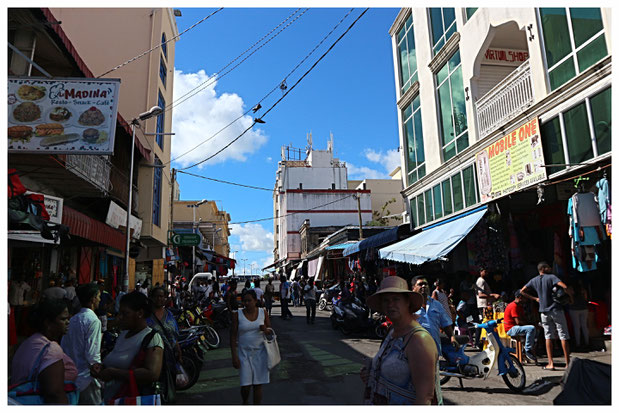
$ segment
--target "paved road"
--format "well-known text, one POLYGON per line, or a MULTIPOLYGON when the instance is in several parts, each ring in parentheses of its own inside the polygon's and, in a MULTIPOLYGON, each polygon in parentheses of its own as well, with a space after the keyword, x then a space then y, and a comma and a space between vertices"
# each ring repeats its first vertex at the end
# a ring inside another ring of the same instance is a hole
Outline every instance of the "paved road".
MULTIPOLYGON (((327 312, 318 311, 315 325, 307 325, 304 318, 305 308, 290 308, 295 317, 291 320, 280 320, 279 307, 274 307, 272 323, 277 334, 283 361, 271 372, 271 383, 264 386, 263 403, 269 405, 357 405, 362 403, 363 386, 358 373, 366 358, 375 356, 380 344, 379 340, 356 336, 345 336, 331 328, 327 312)), ((537 396, 518 395, 511 392, 500 378, 492 374, 488 380, 465 380, 462 390, 457 379, 453 379, 442 388, 446 404, 471 405, 550 405, 561 389, 558 383, 564 371, 547 372, 536 366, 528 365, 524 367, 527 375, 527 385, 544 376, 557 384, 548 393, 537 396)), ((178 395, 178 404, 191 405, 241 405, 238 371, 231 366, 228 330, 220 331, 222 344, 219 349, 208 352, 205 366, 200 379, 196 385, 178 395)), ((612 354, 608 351, 573 355, 579 357, 585 356, 609 364, 612 354)), ((561 358, 555 363, 560 366, 561 358)))

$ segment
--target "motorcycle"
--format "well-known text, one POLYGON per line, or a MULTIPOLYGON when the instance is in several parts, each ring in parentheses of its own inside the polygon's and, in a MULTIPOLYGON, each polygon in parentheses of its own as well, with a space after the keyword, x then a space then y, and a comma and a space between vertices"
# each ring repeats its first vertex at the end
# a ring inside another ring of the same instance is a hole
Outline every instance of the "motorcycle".
POLYGON ((205 340, 204 334, 206 326, 196 326, 180 331, 178 343, 181 349, 182 355, 182 359, 181 364, 190 379, 182 386, 176 386, 176 390, 186 390, 195 384, 199 378, 204 362, 204 355, 208 350, 208 346, 205 340))
POLYGON ((354 297, 349 303, 342 303, 341 298, 332 300, 334 304, 331 316, 331 322, 334 329, 340 329, 344 335, 349 335, 354 332, 359 333, 364 333, 368 331, 374 331, 375 323, 369 316, 369 308, 362 303, 358 298, 354 297))
POLYGON ((498 368, 498 375, 502 377, 507 387, 516 392, 522 391, 526 384, 526 375, 523 367, 514 354, 516 350, 504 346, 496 330, 497 325, 503 320, 499 319, 480 324, 474 324, 478 328, 485 328, 489 342, 486 349, 472 356, 465 355, 464 351, 468 344, 462 345, 458 350, 446 342, 442 347, 442 358, 439 362, 439 367, 441 378, 441 385, 446 383, 453 377, 458 377, 462 388, 462 379, 487 378, 496 363, 498 368))
POLYGON ((332 311, 333 307, 332 300, 335 297, 340 293, 340 289, 338 284, 337 284, 323 291, 320 296, 318 302, 318 310, 323 311, 332 311))
POLYGON ((371 316, 375 324, 375 328, 374 333, 378 338, 383 339, 387 336, 388 332, 392 325, 392 322, 386 316, 376 312, 371 316))
POLYGON ((186 308, 188 309, 173 312, 176 317, 177 323, 182 330, 194 326, 203 326, 205 331, 203 334, 207 343, 208 347, 215 349, 219 347, 221 341, 218 332, 213 328, 214 322, 209 318, 212 313, 209 309, 203 310, 197 305, 195 306, 186 308))
POLYGON ((211 301, 204 310, 203 314, 207 319, 211 321, 213 326, 216 330, 228 328, 231 322, 230 318, 230 314, 225 302, 217 302, 211 301))

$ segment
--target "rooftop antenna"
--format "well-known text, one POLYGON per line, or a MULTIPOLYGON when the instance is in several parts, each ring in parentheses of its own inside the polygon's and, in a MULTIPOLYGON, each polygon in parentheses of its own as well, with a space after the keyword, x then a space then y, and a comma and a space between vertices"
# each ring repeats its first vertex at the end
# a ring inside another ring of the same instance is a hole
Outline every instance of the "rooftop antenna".
POLYGON ((309 136, 307 140, 309 149, 310 151, 312 150, 313 142, 312 133, 310 130, 309 136))
POLYGON ((327 147, 329 152, 333 152, 333 135, 331 131, 330 132, 330 140, 328 142, 328 147, 327 147))

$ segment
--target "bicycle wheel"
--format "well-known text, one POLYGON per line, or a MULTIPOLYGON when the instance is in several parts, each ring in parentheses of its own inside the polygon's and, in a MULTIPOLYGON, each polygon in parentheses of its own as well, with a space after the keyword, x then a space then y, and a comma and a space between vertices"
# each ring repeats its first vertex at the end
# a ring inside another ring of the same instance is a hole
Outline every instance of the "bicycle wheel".
POLYGON ((207 344, 210 348, 214 349, 219 347, 220 343, 220 338, 216 330, 209 326, 206 326, 206 330, 204 334, 204 337, 207 344))
POLYGON ((451 378, 451 376, 441 376, 440 380, 440 384, 443 385, 447 383, 451 378))
POLYGON ((520 362, 513 354, 509 354, 509 359, 513 363, 513 368, 510 369, 508 358, 504 361, 506 369, 508 370, 502 377, 506 385, 513 391, 518 392, 522 391, 525 387, 526 383, 526 376, 524 368, 520 362))
POLYGON ((318 306, 318 310, 323 311, 324 311, 327 305, 327 304, 326 300, 322 299, 319 302, 318 306))
POLYGON ((189 377, 189 381, 183 386, 176 386, 176 390, 179 391, 187 390, 195 384, 199 378, 200 374, 200 370, 193 359, 189 357, 183 357, 182 363, 181 363, 186 372, 189 377))

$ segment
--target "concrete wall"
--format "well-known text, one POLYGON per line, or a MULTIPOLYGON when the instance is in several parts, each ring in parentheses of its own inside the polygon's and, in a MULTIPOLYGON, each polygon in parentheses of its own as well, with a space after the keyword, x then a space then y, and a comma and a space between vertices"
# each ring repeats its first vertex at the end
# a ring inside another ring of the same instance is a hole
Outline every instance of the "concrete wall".
MULTIPOLYGON (((405 211, 405 204, 401 193, 402 189, 402 183, 401 179, 367 179, 360 182, 355 189, 367 189, 371 191, 371 207, 373 214, 373 221, 377 213, 379 218, 385 215, 389 215, 400 214, 405 211), (384 205, 391 200, 395 200, 395 202, 389 204, 386 208, 385 212, 382 211, 384 205), (386 210, 390 211, 387 214, 386 210)), ((397 225, 403 222, 401 218, 391 217, 385 225, 397 225)))

